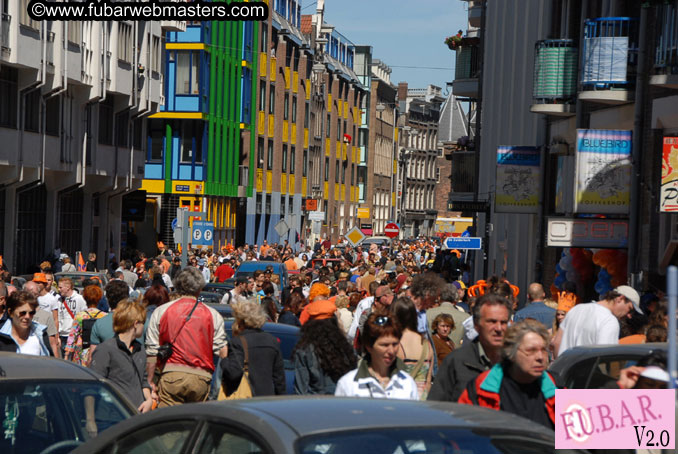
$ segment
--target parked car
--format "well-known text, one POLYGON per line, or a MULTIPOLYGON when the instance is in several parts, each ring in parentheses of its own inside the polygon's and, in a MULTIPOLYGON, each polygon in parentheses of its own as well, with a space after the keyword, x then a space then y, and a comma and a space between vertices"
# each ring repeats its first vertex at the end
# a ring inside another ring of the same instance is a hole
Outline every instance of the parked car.
POLYGON ((596 389, 615 382, 619 379, 620 371, 625 368, 635 364, 639 359, 650 354, 655 351, 668 351, 667 343, 647 343, 645 344, 609 345, 574 347, 564 352, 550 365, 549 370, 557 376, 560 385, 569 389, 596 389))
POLYGON ((106 286, 109 280, 105 272, 59 272, 54 275, 56 283, 57 282, 64 277, 69 277, 73 282, 75 290, 76 288, 79 292, 83 287, 83 281, 88 279, 92 279, 99 280, 103 289, 106 286))
POLYGON ((313 270, 320 268, 324 266, 331 268, 336 264, 340 264, 343 262, 350 262, 344 259, 332 258, 318 258, 311 261, 313 270))
POLYGON ((57 454, 69 452, 76 447, 91 438, 87 425, 88 420, 93 421, 96 429, 99 433, 137 413, 135 407, 109 382, 91 370, 63 360, 10 353, 0 353, 0 408, 4 410, 3 423, 4 436, 0 438, 0 452, 8 454, 21 453, 38 453, 57 454), (88 407, 94 411, 88 413, 88 407))
MULTIPOLYGON (((329 397, 277 397, 183 405, 165 408, 135 417, 121 423, 76 449, 73 454, 136 453, 198 453, 335 454, 455 453, 476 454, 518 453, 545 454, 554 452, 554 432, 515 415, 477 407, 449 403, 329 397)), ((563 450, 563 454, 583 452, 563 450)))
MULTIPOLYGON (((275 337, 279 342, 284 363, 287 394, 294 395, 294 364, 292 354, 300 336, 300 328, 289 325, 269 322, 263 325, 262 330, 269 333, 275 337)), ((232 327, 234 320, 230 305, 224 304, 208 304, 208 306, 214 308, 224 318, 227 335, 229 339, 233 337, 232 331, 232 327)), ((213 379, 217 390, 220 383, 220 377, 217 370, 213 379)))
POLYGON ((207 292, 218 293, 223 296, 226 292, 234 288, 234 279, 228 279, 222 283, 217 283, 213 282, 207 283, 203 289, 203 291, 207 292))
POLYGON ((364 239, 360 244, 363 248, 369 248, 371 244, 376 244, 380 248, 386 247, 390 247, 391 241, 390 237, 382 236, 373 236, 364 239))
POLYGON ((199 294, 198 299, 199 301, 205 303, 219 304, 220 303, 223 296, 224 295, 216 292, 211 292, 203 291, 199 294))
POLYGON ((289 286, 288 270, 285 264, 283 263, 268 261, 245 261, 238 268, 235 273, 234 280, 241 276, 251 277, 256 270, 264 270, 270 266, 274 269, 272 274, 279 276, 280 280, 280 288, 281 290, 289 286))

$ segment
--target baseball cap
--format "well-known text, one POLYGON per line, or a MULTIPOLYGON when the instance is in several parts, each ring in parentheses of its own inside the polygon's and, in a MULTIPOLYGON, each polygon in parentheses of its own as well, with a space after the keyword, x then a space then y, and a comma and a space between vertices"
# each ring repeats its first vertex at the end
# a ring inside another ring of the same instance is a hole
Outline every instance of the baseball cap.
POLYGON ((200 266, 204 266, 206 262, 205 261, 204 259, 199 259, 198 261, 198 265, 200 266))
POLYGON ((647 366, 639 376, 659 381, 667 382, 671 381, 668 372, 656 366, 647 366))
POLYGON ((45 274, 43 273, 35 273, 33 277, 33 281, 36 282, 47 284, 47 279, 45 274))
POLYGON ((69 257, 67 254, 63 253, 61 253, 59 257, 60 260, 62 260, 69 257))
POLYGON ((640 296, 637 291, 633 288, 627 285, 623 285, 614 289, 614 291, 622 295, 630 301, 631 301, 636 312, 643 314, 643 313, 640 307, 640 296))

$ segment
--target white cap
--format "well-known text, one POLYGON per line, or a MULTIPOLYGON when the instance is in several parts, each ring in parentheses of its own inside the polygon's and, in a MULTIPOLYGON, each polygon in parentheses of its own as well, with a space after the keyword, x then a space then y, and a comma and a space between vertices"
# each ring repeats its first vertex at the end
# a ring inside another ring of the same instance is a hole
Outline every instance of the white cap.
POLYGON ((642 315, 643 313, 639 306, 640 302, 640 296, 637 291, 633 288, 627 285, 623 285, 614 289, 614 291, 622 295, 630 301, 631 301, 636 312, 640 313, 642 315))
POLYGON ((668 372, 656 366, 647 366, 639 376, 659 381, 667 382, 668 383, 670 379, 668 372))

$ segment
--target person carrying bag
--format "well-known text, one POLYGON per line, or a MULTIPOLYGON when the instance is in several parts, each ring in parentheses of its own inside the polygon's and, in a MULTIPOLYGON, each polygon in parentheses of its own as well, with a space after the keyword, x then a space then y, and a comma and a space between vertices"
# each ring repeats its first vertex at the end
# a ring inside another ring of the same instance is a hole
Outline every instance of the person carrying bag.
POLYGON ((253 397, 251 383, 250 385, 249 370, 249 358, 247 342, 244 336, 240 337, 242 343, 244 352, 243 374, 239 385, 237 389, 229 395, 226 394, 224 383, 220 388, 219 395, 217 400, 224 400, 247 399, 253 397))

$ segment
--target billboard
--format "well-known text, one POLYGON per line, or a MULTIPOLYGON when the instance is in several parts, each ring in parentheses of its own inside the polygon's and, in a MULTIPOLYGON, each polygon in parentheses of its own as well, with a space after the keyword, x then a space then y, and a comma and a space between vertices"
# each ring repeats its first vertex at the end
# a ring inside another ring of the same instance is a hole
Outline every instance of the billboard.
POLYGON ((540 148, 529 146, 499 146, 497 152, 496 185, 495 212, 514 213, 537 213, 538 209, 541 174, 540 169, 540 148))
POLYGON ((576 181, 574 207, 574 213, 609 214, 627 214, 629 208, 631 164, 630 159, 632 143, 631 130, 585 130, 581 129, 577 131, 576 154, 576 181))
POLYGON ((663 142, 662 165, 661 189, 660 202, 660 212, 678 212, 678 137, 664 137, 663 142))

